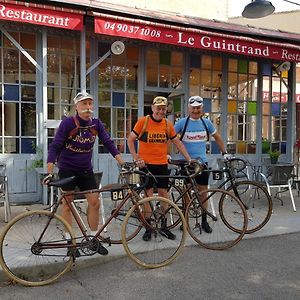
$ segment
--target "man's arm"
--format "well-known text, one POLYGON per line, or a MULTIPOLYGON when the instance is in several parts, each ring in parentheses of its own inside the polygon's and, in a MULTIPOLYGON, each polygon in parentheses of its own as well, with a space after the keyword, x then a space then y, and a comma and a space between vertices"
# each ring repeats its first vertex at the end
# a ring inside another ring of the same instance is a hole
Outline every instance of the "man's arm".
POLYGON ((145 166, 145 163, 143 159, 141 159, 136 151, 135 146, 135 141, 137 137, 137 135, 133 132, 131 132, 127 139, 127 143, 128 147, 133 159, 136 163, 139 168, 141 168, 145 166))
POLYGON ((135 133, 131 132, 128 137, 127 140, 127 142, 128 148, 132 156, 133 160, 139 160, 139 157, 136 151, 135 146, 135 142, 137 137, 135 133))
POLYGON ((176 137, 170 141, 172 141, 172 142, 180 152, 185 158, 187 161, 191 161, 191 158, 187 151, 185 147, 178 137, 176 137))

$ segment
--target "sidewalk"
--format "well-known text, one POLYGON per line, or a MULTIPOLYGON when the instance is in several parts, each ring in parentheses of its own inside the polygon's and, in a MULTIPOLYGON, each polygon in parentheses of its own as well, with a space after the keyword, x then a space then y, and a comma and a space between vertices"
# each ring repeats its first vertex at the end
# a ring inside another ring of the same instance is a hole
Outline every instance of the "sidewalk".
MULTIPOLYGON (((300 232, 300 199, 298 196, 296 191, 294 191, 295 202, 297 211, 293 213, 291 201, 288 196, 283 195, 283 206, 281 206, 280 201, 275 199, 273 202, 273 213, 268 223, 259 231, 253 234, 245 235, 243 239, 271 236, 296 232, 300 232)), ((125 256, 126 254, 122 245, 113 245, 108 247, 109 253, 107 256, 96 255, 89 257, 82 257, 76 260, 75 268, 78 269, 92 265, 103 263, 121 256, 125 256)), ((11 208, 13 217, 26 211, 32 210, 43 209, 47 207, 40 204, 31 205, 13 206, 11 208)), ((4 208, 0 206, 0 232, 6 224, 4 221, 4 208)), ((195 245, 195 243, 189 235, 186 241, 186 245, 195 245)), ((7 279, 0 266, 0 282, 7 279)), ((103 201, 111 201, 106 199, 103 201)))

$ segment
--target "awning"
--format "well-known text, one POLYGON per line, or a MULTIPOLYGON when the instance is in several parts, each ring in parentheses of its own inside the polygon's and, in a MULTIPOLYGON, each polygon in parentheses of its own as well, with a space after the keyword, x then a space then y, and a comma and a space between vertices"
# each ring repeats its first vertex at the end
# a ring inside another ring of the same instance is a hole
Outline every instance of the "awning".
POLYGON ((208 50, 248 56, 252 56, 267 59, 273 59, 283 61, 300 62, 300 47, 296 45, 286 43, 266 41, 238 35, 221 33, 193 28, 181 27, 137 19, 98 13, 95 12, 95 32, 101 34, 142 40, 152 42, 168 44, 185 47, 208 50))
POLYGON ((27 23, 46 26, 59 28, 64 29, 78 30, 82 30, 83 26, 83 15, 78 13, 73 13, 62 11, 58 11, 49 9, 45 9, 36 7, 32 7, 28 2, 28 6, 14 5, 15 4, 2 3, 0 6, 0 20, 27 23))

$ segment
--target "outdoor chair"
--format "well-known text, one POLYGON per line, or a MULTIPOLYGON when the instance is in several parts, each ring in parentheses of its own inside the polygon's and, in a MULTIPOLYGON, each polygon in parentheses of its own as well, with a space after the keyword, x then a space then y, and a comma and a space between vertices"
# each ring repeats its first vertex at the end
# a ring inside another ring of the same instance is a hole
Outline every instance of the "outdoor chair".
POLYGON ((265 184, 270 195, 272 196, 271 189, 276 187, 277 191, 274 197, 281 201, 282 206, 283 204, 282 198, 279 198, 279 195, 284 192, 289 191, 289 193, 293 208, 294 211, 296 211, 296 208, 292 191, 292 187, 293 181, 292 174, 294 167, 293 165, 285 165, 273 164, 275 165, 266 166, 266 174, 262 173, 260 173, 262 179, 262 183, 265 184))
POLYGON ((0 164, 0 203, 3 203, 4 207, 4 221, 6 222, 10 221, 11 217, 11 212, 9 199, 8 190, 8 180, 6 174, 6 165, 4 164, 0 164))

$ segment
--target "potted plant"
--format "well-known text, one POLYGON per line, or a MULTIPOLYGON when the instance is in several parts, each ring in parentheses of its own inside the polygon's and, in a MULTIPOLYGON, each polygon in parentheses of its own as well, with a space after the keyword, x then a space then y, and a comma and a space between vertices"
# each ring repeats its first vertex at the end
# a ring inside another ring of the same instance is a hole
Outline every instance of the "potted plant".
POLYGON ((271 164, 276 164, 280 155, 280 152, 278 150, 274 150, 274 151, 271 150, 267 153, 269 153, 270 161, 271 159, 271 164))

